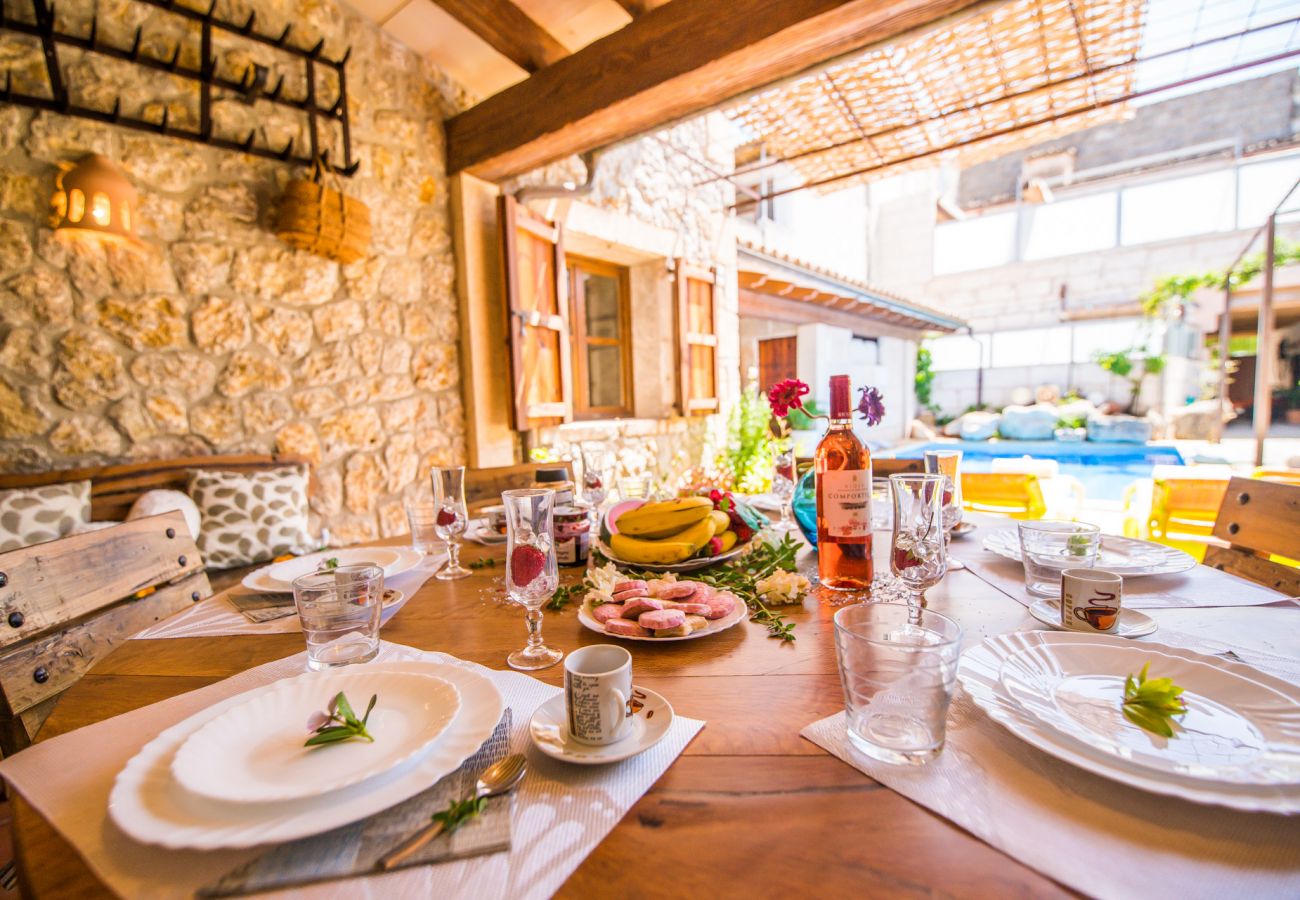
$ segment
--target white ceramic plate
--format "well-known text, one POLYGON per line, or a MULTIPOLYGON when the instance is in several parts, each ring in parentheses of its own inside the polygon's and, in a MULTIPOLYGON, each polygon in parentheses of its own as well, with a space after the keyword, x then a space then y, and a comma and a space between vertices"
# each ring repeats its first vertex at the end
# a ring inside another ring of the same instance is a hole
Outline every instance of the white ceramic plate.
POLYGON ((398 548, 380 547, 358 548, 320 551, 273 564, 267 570, 268 578, 291 585, 295 578, 318 571, 328 559, 337 559, 339 566, 374 565, 383 569, 386 577, 391 576, 403 557, 398 548))
POLYGON ((570 737, 565 709, 565 695, 561 693, 539 706, 530 722, 530 736, 535 746, 548 756, 567 762, 586 765, 597 765, 617 762, 639 754, 658 743, 668 731, 674 717, 673 709, 665 698, 645 688, 633 685, 634 698, 640 699, 644 706, 633 715, 630 733, 618 742, 601 746, 590 746, 576 742, 570 737))
POLYGON ((460 708, 459 690, 443 679, 424 674, 371 672, 362 666, 317 673, 316 677, 279 682, 245 694, 245 701, 221 714, 190 735, 174 756, 170 769, 180 785, 192 793, 215 800, 239 803, 264 803, 316 797, 357 784, 392 769, 426 749, 447 729, 460 708), (370 697, 378 698, 366 724, 375 741, 351 740, 318 747, 306 747, 305 723, 314 711, 323 709, 340 692, 345 693, 357 716, 364 716, 370 697))
POLYGON ((605 637, 623 640, 661 643, 692 640, 709 636, 730 628, 747 617, 749 608, 738 599, 735 610, 723 618, 710 620, 707 627, 683 636, 665 637, 619 635, 610 633, 592 616, 588 603, 584 601, 578 612, 578 619, 583 626, 605 637))
MULTIPOLYGON (((1157 543, 1110 535, 1102 535, 1096 568, 1119 575, 1133 577, 1137 576, 1178 573, 1194 568, 1198 563, 1189 553, 1157 543)), ((1018 562, 1022 561, 1018 532, 1012 529, 1002 529, 986 537, 983 543, 984 548, 998 555, 1018 562)))
POLYGON ((492 530, 486 525, 480 525, 471 531, 470 537, 474 540, 487 545, 497 545, 507 543, 508 535, 500 534, 492 530))
MULTIPOLYGON (((292 591, 291 581, 283 581, 270 575, 270 571, 278 565, 287 565, 292 562, 298 562, 309 557, 302 557, 284 563, 265 566, 247 574, 240 584, 249 590, 266 593, 283 593, 292 591)), ((386 559, 389 553, 396 554, 398 559, 385 567, 385 578, 393 577, 418 566, 425 559, 423 554, 410 548, 400 547, 384 547, 370 550, 384 550, 386 559)), ((311 556, 319 556, 320 560, 338 557, 342 563, 344 553, 361 553, 358 549, 349 551, 325 551, 311 556)), ((316 571, 314 566, 305 571, 316 571)))
MULTIPOLYGON (((1153 618, 1137 610, 1122 607, 1120 615, 1119 626, 1115 636, 1133 638, 1147 635, 1157 631, 1157 623, 1153 618)), ((1030 614, 1040 622, 1058 630, 1066 630, 1061 622, 1061 605, 1059 599, 1049 598, 1042 598, 1033 603, 1029 608, 1030 614)), ((1076 634, 1087 634, 1087 632, 1072 632, 1076 634)))
POLYGON ((1039 633, 1044 639, 1025 642, 1004 658, 1000 672, 1001 689, 1030 716, 1072 739, 1140 767, 1183 778, 1240 784, 1300 787, 1300 689, 1239 663, 1155 644, 1129 644, 1076 634, 1039 633), (1151 677, 1169 677, 1185 689, 1186 714, 1175 719, 1173 738, 1157 736, 1129 722, 1121 713, 1125 677, 1149 663, 1151 677))
POLYGON ((260 805, 225 803, 195 796, 182 789, 171 776, 171 759, 190 734, 244 699, 243 695, 231 697, 162 732, 131 759, 117 777, 109 799, 108 815, 128 836, 143 843, 172 848, 210 849, 253 846, 290 840, 326 831, 364 818, 411 797, 461 765, 492 734, 503 712, 503 698, 492 682, 475 667, 464 664, 421 662, 366 664, 372 672, 395 672, 432 675, 453 684, 460 693, 463 709, 443 735, 425 752, 384 774, 324 797, 260 805))
POLYGON ((1030 718, 1002 690, 999 683, 1000 656, 991 649, 987 641, 963 652, 958 671, 958 679, 967 695, 993 719, 1015 736, 1049 755, 1099 776, 1138 789, 1202 804, 1222 806, 1245 811, 1290 814, 1300 813, 1300 791, 1282 788, 1217 784, 1167 776, 1133 766, 1065 737, 1030 718))
POLYGON ((732 559, 748 550, 752 546, 753 538, 743 544, 739 544, 726 552, 709 558, 693 558, 679 563, 669 564, 644 564, 628 562, 619 558, 605 542, 598 538, 594 541, 601 553, 620 567, 659 573, 666 572, 685 572, 694 571, 732 559))

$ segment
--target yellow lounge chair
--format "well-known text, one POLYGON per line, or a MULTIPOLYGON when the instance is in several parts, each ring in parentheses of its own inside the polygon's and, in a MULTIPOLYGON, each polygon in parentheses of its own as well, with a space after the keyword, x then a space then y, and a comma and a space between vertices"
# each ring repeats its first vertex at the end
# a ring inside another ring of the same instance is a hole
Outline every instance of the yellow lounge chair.
POLYGON ((1158 478, 1154 480, 1150 513, 1146 522, 1146 538, 1187 552, 1200 561, 1204 556, 1228 483, 1227 479, 1173 478, 1158 478))
POLYGON ((1259 467, 1254 472, 1251 478, 1282 482, 1294 485, 1300 485, 1300 469, 1294 468, 1277 468, 1259 467))
POLYGON ((1048 509, 1038 476, 1030 473, 979 473, 965 472, 961 474, 963 507, 973 512, 1007 515, 1016 519, 1042 519, 1048 509))

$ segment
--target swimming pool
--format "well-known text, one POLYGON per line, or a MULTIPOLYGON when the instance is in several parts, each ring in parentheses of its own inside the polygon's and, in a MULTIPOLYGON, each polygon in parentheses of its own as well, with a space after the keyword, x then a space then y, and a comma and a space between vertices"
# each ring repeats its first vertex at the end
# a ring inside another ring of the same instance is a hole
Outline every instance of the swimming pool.
POLYGON ((1026 456, 1057 461, 1060 472, 1077 478, 1083 485, 1090 500, 1121 500, 1125 487, 1137 479, 1150 478, 1154 465, 1184 465, 1185 461, 1177 449, 1171 446, 1165 446, 1102 442, 1065 443, 1053 441, 970 441, 938 442, 916 445, 883 455, 907 459, 923 458, 924 451, 932 449, 960 449, 963 453, 962 466, 965 471, 989 472, 994 458, 1017 458, 1026 456))

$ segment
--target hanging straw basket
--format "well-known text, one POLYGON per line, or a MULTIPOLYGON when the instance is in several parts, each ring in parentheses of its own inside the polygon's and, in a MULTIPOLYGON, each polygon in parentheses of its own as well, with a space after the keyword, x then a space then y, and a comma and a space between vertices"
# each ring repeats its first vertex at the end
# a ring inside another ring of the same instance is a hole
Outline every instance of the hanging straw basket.
POLYGON ((339 188, 340 180, 336 174, 327 172, 318 159, 314 165, 311 180, 295 179, 287 183, 276 225, 276 235, 290 245, 342 263, 350 263, 363 258, 368 254, 371 236, 370 209, 363 202, 345 195, 339 188))

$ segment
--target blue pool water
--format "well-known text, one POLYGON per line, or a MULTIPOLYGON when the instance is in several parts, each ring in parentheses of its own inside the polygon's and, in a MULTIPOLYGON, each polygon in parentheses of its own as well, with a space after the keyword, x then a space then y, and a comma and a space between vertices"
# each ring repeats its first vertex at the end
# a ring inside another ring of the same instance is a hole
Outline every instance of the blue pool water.
POLYGON ((958 449, 963 451, 962 467, 964 471, 989 472, 994 458, 1017 458, 1025 456, 1056 460, 1061 474, 1074 476, 1082 483, 1090 500, 1121 500, 1125 488, 1135 480, 1150 477, 1154 465, 1184 465, 1185 461, 1175 447, 1101 442, 1062 443, 1053 441, 974 441, 938 442, 908 447, 887 455, 905 459, 922 458, 925 451, 931 449, 958 449))

